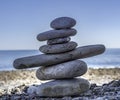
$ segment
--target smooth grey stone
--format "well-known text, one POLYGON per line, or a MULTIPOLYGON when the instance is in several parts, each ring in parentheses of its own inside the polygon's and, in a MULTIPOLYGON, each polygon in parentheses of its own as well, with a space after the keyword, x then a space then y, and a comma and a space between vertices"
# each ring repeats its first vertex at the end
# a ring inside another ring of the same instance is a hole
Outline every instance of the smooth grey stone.
POLYGON ((37 39, 37 40, 41 41, 50 40, 48 39, 62 38, 70 36, 73 36, 78 32, 74 29, 63 29, 59 30, 52 30, 48 31, 38 34, 37 39))
POLYGON ((57 64, 65 62, 72 60, 83 58, 94 56, 102 53, 105 51, 105 46, 103 45, 91 45, 87 46, 79 47, 72 51, 64 53, 58 54, 44 54, 32 56, 25 57, 16 59, 13 64, 13 66, 17 69, 29 68, 43 66, 48 66, 57 64))
POLYGON ((55 29, 62 29, 69 28, 73 27, 76 23, 75 19, 68 17, 60 17, 55 19, 51 22, 50 26, 55 29))
POLYGON ((43 97, 56 97, 71 96, 78 96, 82 93, 88 91, 90 87, 90 83, 86 80, 81 78, 78 79, 76 78, 74 79, 60 80, 56 80, 41 84, 42 85, 36 86, 38 87, 34 90, 36 90, 36 94, 43 97))
POLYGON ((77 43, 75 42, 70 42, 62 44, 50 45, 44 45, 39 48, 39 49, 42 53, 51 54, 62 53, 67 52, 73 50, 77 47, 77 43))
POLYGON ((59 79, 72 78, 76 77, 81 76, 87 72, 87 64, 85 62, 78 60, 75 60, 71 61, 55 65, 47 67, 43 67, 43 66, 39 68, 36 72, 36 75, 38 79, 43 80, 59 79))
POLYGON ((59 38, 48 40, 47 39, 47 44, 50 45, 57 44, 66 43, 70 41, 72 39, 69 37, 65 37, 63 38, 59 38))

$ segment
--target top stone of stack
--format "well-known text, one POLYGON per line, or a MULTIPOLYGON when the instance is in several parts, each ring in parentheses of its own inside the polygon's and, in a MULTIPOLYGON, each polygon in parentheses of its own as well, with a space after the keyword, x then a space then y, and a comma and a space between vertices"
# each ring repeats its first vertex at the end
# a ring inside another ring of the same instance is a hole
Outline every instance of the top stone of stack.
POLYGON ((76 22, 73 18, 67 17, 61 17, 57 18, 50 23, 50 26, 55 30, 50 30, 45 32, 41 32, 43 33, 38 34, 37 39, 38 41, 42 41, 54 39, 59 38, 63 38, 71 36, 73 36, 78 32, 74 29, 70 27, 73 27, 76 23, 76 22))
POLYGON ((60 17, 58 18, 57 18, 51 22, 51 25, 50 23, 51 28, 58 29, 67 29, 72 27, 75 26, 76 22, 73 18, 67 17, 60 17))

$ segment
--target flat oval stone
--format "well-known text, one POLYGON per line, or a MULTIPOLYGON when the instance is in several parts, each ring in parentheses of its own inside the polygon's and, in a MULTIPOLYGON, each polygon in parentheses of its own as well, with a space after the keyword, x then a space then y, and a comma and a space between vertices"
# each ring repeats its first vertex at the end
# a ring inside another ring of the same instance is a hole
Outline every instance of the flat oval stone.
POLYGON ((39 48, 39 49, 42 53, 51 54, 62 53, 70 51, 76 48, 77 47, 77 43, 75 42, 70 42, 62 44, 50 45, 44 45, 39 48))
POLYGON ((89 90, 90 86, 90 84, 87 80, 80 78, 79 79, 75 78, 75 79, 59 80, 56 80, 44 83, 40 85, 39 84, 35 90, 36 91, 35 93, 40 96, 45 97, 56 97, 71 96, 79 96, 80 94, 85 92, 89 90))
POLYGON ((43 66, 48 66, 57 64, 73 60, 78 59, 89 57, 95 56, 104 52, 105 50, 105 46, 103 45, 88 45, 90 46, 85 46, 76 48, 76 49, 69 52, 58 54, 44 54, 32 56, 25 57, 16 59, 13 64, 13 66, 17 69, 29 68, 43 66))
POLYGON ((65 43, 69 42, 71 39, 70 37, 65 37, 63 38, 59 38, 48 40, 47 39, 47 44, 50 45, 58 44, 65 43))
POLYGON ((85 62, 78 60, 75 60, 71 61, 55 65, 47 67, 43 67, 43 66, 39 68, 36 72, 36 75, 38 79, 43 80, 59 79, 72 78, 76 77, 81 76, 87 72, 87 64, 85 62))
POLYGON ((68 17, 61 17, 57 18, 51 22, 50 26, 55 29, 64 29, 73 27, 76 23, 75 19, 68 17))
POLYGON ((48 31, 38 34, 37 39, 37 40, 41 41, 50 40, 48 39, 62 38, 70 36, 73 36, 78 32, 74 29, 63 29, 59 30, 52 30, 48 31))

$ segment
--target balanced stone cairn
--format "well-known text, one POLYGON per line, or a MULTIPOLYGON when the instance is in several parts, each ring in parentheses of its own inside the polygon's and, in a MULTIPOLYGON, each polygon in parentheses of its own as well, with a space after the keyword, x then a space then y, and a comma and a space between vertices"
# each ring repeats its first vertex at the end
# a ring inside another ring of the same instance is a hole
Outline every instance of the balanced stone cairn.
POLYGON ((80 78, 75 78, 81 76, 87 72, 87 64, 83 61, 77 59, 79 59, 94 56, 102 53, 106 50, 105 49, 104 45, 99 45, 101 44, 95 45, 91 45, 75 48, 77 47, 77 43, 72 41, 70 43, 71 38, 69 37, 72 36, 76 35, 77 31, 76 30, 72 28, 76 23, 76 22, 73 18, 65 17, 59 17, 61 18, 56 18, 56 19, 52 21, 50 25, 53 30, 48 31, 41 33, 37 36, 37 39, 40 41, 46 41, 47 39, 47 45, 45 45, 41 46, 39 50, 44 54, 32 56, 16 59, 14 62, 14 67, 17 69, 30 68, 35 67, 39 67, 39 68, 36 72, 36 77, 41 80, 53 80, 37 86, 36 90, 35 88, 35 93, 40 96, 45 97, 54 97, 73 96, 78 96, 82 93, 88 90, 90 86, 90 84, 86 79, 80 78))

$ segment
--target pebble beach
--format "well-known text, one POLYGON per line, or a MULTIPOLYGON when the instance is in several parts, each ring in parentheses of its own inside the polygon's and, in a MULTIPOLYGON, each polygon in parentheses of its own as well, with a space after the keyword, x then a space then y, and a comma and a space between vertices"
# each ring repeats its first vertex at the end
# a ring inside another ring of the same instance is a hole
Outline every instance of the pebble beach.
POLYGON ((104 53, 106 49, 106 47, 102 44, 89 45, 85 46, 77 47, 78 46, 77 42, 71 41, 69 40, 71 40, 70 36, 72 36, 76 35, 77 31, 77 30, 72 28, 76 25, 76 20, 72 18, 68 17, 59 17, 50 22, 50 26, 53 30, 46 31, 38 34, 37 36, 37 40, 40 41, 47 41, 47 44, 45 45, 40 46, 39 50, 43 53, 38 55, 22 57, 23 58, 18 58, 13 61, 13 67, 18 70, 10 71, 2 71, 0 77, 1 80, 0 85, 0 99, 3 100, 120 100, 120 91, 119 68, 114 68, 104 69, 106 68, 98 69, 92 69, 87 66, 87 63, 79 59, 81 59, 89 57, 91 57, 104 53), (26 68, 33 68, 35 67, 39 67, 38 69, 26 70, 26 68))
POLYGON ((89 68, 87 73, 81 77, 85 79, 86 79, 91 83, 91 87, 90 87, 89 91, 88 91, 84 93, 80 95, 82 96, 76 97, 71 97, 53 98, 43 98, 36 95, 34 93, 30 95, 28 94, 27 93, 28 88, 31 87, 38 86, 36 85, 41 84, 45 82, 46 81, 41 81, 36 78, 35 74, 36 70, 35 69, 29 70, 23 70, 5 71, 1 71, 0 74, 0 100, 120 100, 120 68, 107 68, 95 69, 89 68))

